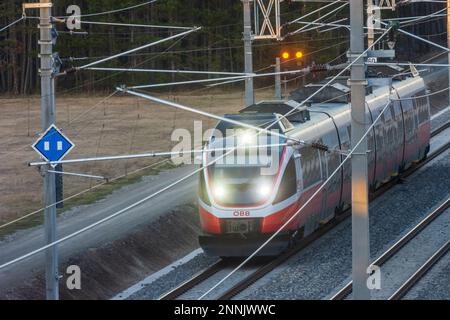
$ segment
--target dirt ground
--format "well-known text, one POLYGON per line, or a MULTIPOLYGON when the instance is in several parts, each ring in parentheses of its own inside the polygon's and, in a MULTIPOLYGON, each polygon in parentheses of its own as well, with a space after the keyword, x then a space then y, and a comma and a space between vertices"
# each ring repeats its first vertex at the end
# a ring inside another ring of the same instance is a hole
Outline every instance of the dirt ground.
MULTIPOLYGON (((203 130, 213 127, 217 121, 168 107, 154 104, 145 99, 119 94, 105 100, 105 96, 96 96, 92 97, 78 96, 56 97, 57 125, 76 145, 68 158, 72 158, 139 153, 153 151, 169 151, 176 142, 171 142, 171 134, 175 128, 184 128, 193 131, 194 120, 203 119, 203 130)), ((0 98, 0 197, 0 224, 10 221, 42 207, 42 179, 36 168, 28 167, 26 163, 40 159, 31 146, 40 134, 40 102, 38 96, 20 98, 0 98)), ((181 93, 176 96, 159 94, 161 98, 167 99, 219 115, 235 112, 243 107, 243 91, 227 93, 194 92, 181 93)), ((93 174, 113 178, 162 160, 160 159, 142 159, 136 160, 98 162, 66 166, 64 171, 93 174)), ((99 182, 90 179, 64 176, 64 197, 69 196, 93 186, 99 182)), ((273 95, 272 89, 258 93, 258 99, 271 99, 273 95)))

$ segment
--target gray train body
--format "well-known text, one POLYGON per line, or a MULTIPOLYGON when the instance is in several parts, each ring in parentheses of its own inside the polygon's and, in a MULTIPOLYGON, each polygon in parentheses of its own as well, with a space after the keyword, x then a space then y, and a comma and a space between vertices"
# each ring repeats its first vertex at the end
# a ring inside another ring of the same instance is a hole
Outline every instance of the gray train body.
MULTIPOLYGON (((220 172, 230 195, 256 194, 261 186, 257 177, 248 176, 249 168, 233 169, 209 167, 205 166, 200 177, 199 212, 203 232, 198 241, 207 254, 219 256, 244 256, 250 254, 269 237, 286 223, 320 187, 342 162, 345 156, 335 152, 329 152, 308 146, 297 147, 288 145, 280 149, 279 172, 272 178, 273 187, 264 201, 254 202, 229 199, 223 203, 216 199, 213 190, 216 182, 213 178, 220 172), (227 179, 227 170, 232 174, 239 173, 240 179, 227 179)), ((366 100, 368 128, 389 102, 389 106, 368 136, 368 168, 370 189, 375 189, 413 164, 425 158, 429 150, 430 132, 430 106, 424 81, 421 77, 411 77, 401 81, 394 81, 391 86, 373 87, 366 100)), ((324 90, 318 99, 329 102, 308 101, 308 107, 284 117, 298 102, 290 101, 263 102, 242 110, 239 114, 225 116, 245 122, 249 119, 282 119, 278 127, 284 135, 300 140, 322 144, 331 149, 346 151, 351 150, 351 111, 348 101, 349 89, 340 83, 324 90)), ((349 161, 318 194, 282 231, 265 249, 260 251, 260 255, 274 255, 284 250, 295 238, 306 236, 350 206, 351 200, 351 167, 349 161)), ((317 90, 317 86, 310 86, 310 90, 317 90)), ((296 97, 301 100, 301 95, 296 97)))

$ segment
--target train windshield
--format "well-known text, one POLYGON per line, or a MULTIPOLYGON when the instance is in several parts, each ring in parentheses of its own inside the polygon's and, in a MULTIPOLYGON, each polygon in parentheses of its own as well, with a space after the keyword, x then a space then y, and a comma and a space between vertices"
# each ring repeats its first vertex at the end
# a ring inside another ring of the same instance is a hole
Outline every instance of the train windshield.
MULTIPOLYGON (((215 135, 211 139, 209 146, 212 151, 208 153, 208 162, 213 163, 208 166, 210 190, 215 201, 221 206, 243 206, 260 205, 267 201, 273 193, 274 183, 286 140, 279 135, 259 132, 255 129, 246 128, 223 120, 217 125, 215 135), (224 148, 224 152, 218 152, 219 148, 224 148)), ((226 117, 252 126, 264 128, 278 119, 272 114, 264 114, 262 115, 230 115, 226 117)), ((269 129, 282 134, 280 125, 277 123, 269 129)))
POLYGON ((246 205, 255 205, 265 202, 272 195, 275 176, 277 174, 256 166, 224 167, 213 165, 209 169, 210 175, 210 185, 213 197, 221 205, 227 206, 246 205))

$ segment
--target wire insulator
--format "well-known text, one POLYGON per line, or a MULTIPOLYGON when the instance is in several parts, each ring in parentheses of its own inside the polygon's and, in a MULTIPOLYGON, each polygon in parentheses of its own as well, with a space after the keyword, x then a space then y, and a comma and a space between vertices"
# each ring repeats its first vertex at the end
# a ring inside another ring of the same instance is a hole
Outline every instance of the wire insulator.
POLYGON ((312 143, 311 146, 316 149, 326 152, 329 151, 329 147, 323 144, 316 142, 314 143, 312 143))

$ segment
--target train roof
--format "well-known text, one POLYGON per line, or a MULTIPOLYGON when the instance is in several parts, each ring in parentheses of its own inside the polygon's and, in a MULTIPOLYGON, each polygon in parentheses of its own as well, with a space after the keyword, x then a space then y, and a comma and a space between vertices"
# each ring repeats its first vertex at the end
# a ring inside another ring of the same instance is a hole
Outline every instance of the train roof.
POLYGON ((241 110, 240 109, 240 114, 245 115, 249 115, 259 113, 263 113, 278 114, 282 116, 285 116, 288 121, 297 123, 298 122, 302 123, 308 121, 310 117, 309 112, 307 106, 303 106, 299 107, 299 103, 292 100, 286 101, 281 101, 263 101, 252 105, 241 110), (296 108, 295 112, 292 111, 296 108))
MULTIPOLYGON (((240 110, 238 114, 232 114, 225 117, 255 125, 259 125, 267 122, 279 120, 279 128, 290 135, 296 136, 301 134, 306 136, 300 138, 307 138, 308 135, 312 134, 317 126, 326 121, 331 117, 335 118, 350 111, 350 102, 338 98, 331 101, 324 100, 310 101, 301 106, 300 101, 290 100, 263 101, 240 110), (299 109, 294 112, 291 112, 295 109, 299 109)), ((371 104, 373 103, 378 104, 377 100, 381 99, 379 103, 384 104, 387 97, 391 94, 390 87, 394 88, 398 93, 400 97, 422 90, 425 86, 422 78, 418 76, 416 77, 408 77, 402 81, 392 80, 391 85, 377 86, 373 86, 367 94, 367 103, 371 104)), ((331 98, 337 95, 343 95, 348 96, 350 92, 350 88, 343 84, 345 79, 340 79, 335 85, 330 85, 322 91, 331 98)), ((316 90, 327 83, 320 83, 306 87, 316 90)))

